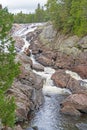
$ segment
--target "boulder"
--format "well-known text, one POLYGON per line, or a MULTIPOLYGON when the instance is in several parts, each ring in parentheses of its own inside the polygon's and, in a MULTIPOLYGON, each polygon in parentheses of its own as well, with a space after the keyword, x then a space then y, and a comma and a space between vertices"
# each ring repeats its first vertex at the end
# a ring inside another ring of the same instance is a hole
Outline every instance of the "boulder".
POLYGON ((25 69, 22 65, 21 68, 21 72, 18 78, 20 82, 21 80, 21 83, 26 85, 33 86, 31 87, 37 89, 37 90, 42 88, 43 86, 43 78, 40 77, 42 76, 37 75, 33 72, 30 70, 31 71, 25 70, 25 69))
POLYGON ((68 87, 69 91, 70 89, 73 94, 78 93, 87 93, 86 83, 84 81, 73 79, 75 78, 70 77, 70 78, 66 87, 67 89, 68 87))
POLYGON ((32 40, 34 36, 33 32, 29 32, 26 36, 26 40, 28 41, 32 40))
POLYGON ((60 111, 62 113, 66 115, 75 116, 81 116, 81 113, 76 109, 72 106, 66 105, 68 106, 64 106, 60 111))
POLYGON ((87 64, 79 64, 81 65, 74 66, 72 69, 73 71, 79 74, 82 78, 87 79, 87 64))
POLYGON ((69 69, 73 66, 74 62, 74 57, 63 53, 61 52, 57 52, 56 54, 57 56, 54 67, 56 69, 69 69))
POLYGON ((57 71, 53 74, 51 78, 56 86, 59 87, 64 88, 68 88, 70 90, 72 90, 70 91, 74 94, 75 93, 80 93, 87 92, 87 90, 85 86, 86 86, 84 81, 78 80, 77 80, 73 77, 71 77, 69 73, 68 75, 65 70, 59 70, 57 71))
POLYGON ((52 66, 53 64, 52 60, 42 55, 40 55, 36 57, 36 60, 41 64, 45 66, 52 66))
POLYGON ((36 41, 32 41, 34 42, 30 44, 29 49, 33 50, 32 51, 32 54, 35 54, 33 55, 37 54, 42 53, 42 49, 40 48, 42 48, 40 42, 38 40, 34 40, 36 41))
POLYGON ((40 64, 34 64, 32 65, 32 69, 33 69, 37 71, 44 71, 44 66, 43 66, 40 64))
POLYGON ((32 55, 31 54, 30 49, 29 48, 25 48, 24 51, 24 53, 28 56, 32 55))
POLYGON ((64 88, 66 88, 70 77, 68 74, 66 74, 64 70, 59 70, 57 71, 53 74, 51 78, 56 86, 64 88))
POLYGON ((83 94, 85 93, 78 93, 80 94, 75 94, 71 95, 64 100, 61 104, 62 107, 61 112, 63 112, 65 114, 77 116, 75 115, 81 115, 81 113, 87 113, 87 93, 83 94))
POLYGON ((48 51, 46 48, 43 48, 43 52, 42 55, 51 60, 56 61, 57 57, 57 53, 52 51, 52 50, 49 49, 48 51))

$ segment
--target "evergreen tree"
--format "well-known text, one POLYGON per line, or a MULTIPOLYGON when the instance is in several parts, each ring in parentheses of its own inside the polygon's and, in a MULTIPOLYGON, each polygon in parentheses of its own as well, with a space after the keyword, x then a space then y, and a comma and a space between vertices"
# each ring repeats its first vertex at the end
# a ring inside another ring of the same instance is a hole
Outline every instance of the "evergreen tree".
POLYGON ((55 1, 51 0, 48 0, 46 5, 48 12, 50 16, 51 21, 52 21, 54 26, 55 26, 58 31, 60 30, 62 32, 66 34, 66 33, 71 34, 75 34, 79 36, 83 36, 87 34, 87 0, 82 0, 84 1, 80 0, 53 0, 55 1))
POLYGON ((87 33, 87 0, 82 0, 84 1, 79 0, 75 1, 75 0, 72 1, 71 11, 70 12, 72 17, 73 23, 73 33, 78 35, 81 36, 86 35, 87 33))
POLYGON ((10 30, 12 26, 13 20, 13 15, 9 13, 8 12, 7 8, 3 8, 5 9, 0 9, 0 118, 2 122, 5 127, 5 130, 6 130, 7 126, 13 127, 12 126, 14 125, 15 115, 15 103, 13 99, 14 98, 7 98, 6 94, 7 90, 11 87, 12 84, 14 79, 18 74, 19 73, 18 64, 17 64, 14 62, 15 56, 14 42, 10 34, 10 30))
POLYGON ((42 6, 42 9, 39 3, 36 10, 35 9, 36 22, 44 22, 44 10, 42 6))

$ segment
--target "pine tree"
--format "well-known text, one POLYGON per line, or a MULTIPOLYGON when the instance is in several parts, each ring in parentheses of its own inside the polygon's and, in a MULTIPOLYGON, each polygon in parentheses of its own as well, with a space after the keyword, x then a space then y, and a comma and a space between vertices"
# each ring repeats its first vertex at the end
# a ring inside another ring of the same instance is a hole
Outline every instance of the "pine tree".
POLYGON ((57 30, 62 32, 66 34, 66 33, 71 34, 75 34, 79 36, 83 36, 87 34, 87 0, 82 0, 84 1, 80 0, 53 0, 55 1, 51 0, 48 0, 46 5, 47 7, 48 12, 50 16, 51 21, 52 21, 54 26, 55 26, 57 30))
POLYGON ((13 20, 13 15, 9 13, 8 12, 7 8, 2 9, 1 7, 0 12, 0 118, 2 122, 5 127, 5 130, 7 129, 7 126, 13 127, 14 126, 15 116, 15 103, 13 98, 8 98, 6 95, 7 90, 11 87, 12 84, 14 79, 19 73, 19 67, 18 67, 19 65, 15 63, 14 58, 15 60, 15 55, 14 42, 10 34, 10 30, 12 26, 13 20))

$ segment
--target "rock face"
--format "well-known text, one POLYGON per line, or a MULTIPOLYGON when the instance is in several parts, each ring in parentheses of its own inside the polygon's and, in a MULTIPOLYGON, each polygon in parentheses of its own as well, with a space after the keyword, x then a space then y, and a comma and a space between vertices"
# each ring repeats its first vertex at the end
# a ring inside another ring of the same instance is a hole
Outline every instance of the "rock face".
POLYGON ((48 42, 52 42, 54 39, 57 33, 56 29, 55 31, 52 25, 51 24, 47 24, 42 31, 41 35, 40 33, 40 38, 42 42, 43 40, 46 45, 48 42))

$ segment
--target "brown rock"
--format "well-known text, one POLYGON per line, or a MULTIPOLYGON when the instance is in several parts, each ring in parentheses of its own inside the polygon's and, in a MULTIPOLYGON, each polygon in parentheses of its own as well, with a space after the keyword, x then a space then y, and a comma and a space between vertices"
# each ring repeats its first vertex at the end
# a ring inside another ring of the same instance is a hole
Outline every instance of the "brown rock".
POLYGON ((73 67, 72 70, 80 75, 81 77, 86 79, 87 77, 87 64, 83 65, 78 65, 73 67))
MULTIPOLYGON (((70 109, 72 109, 73 107, 73 109, 78 111, 82 113, 87 113, 87 94, 83 94, 79 93, 81 94, 76 94, 70 95, 67 99, 66 97, 65 101, 62 102, 62 108, 63 106, 62 110, 64 113, 65 111, 67 115, 67 113, 69 114, 72 115, 70 114, 74 115, 75 115, 74 111, 73 110, 71 114, 70 113, 70 109), (69 113, 68 112, 69 109, 69 113)), ((77 112, 76 111, 76 113, 77 113, 77 112)))
POLYGON ((72 90, 70 91, 74 94, 75 93, 84 93, 85 92, 86 94, 87 90, 83 81, 83 84, 82 81, 77 80, 73 78, 68 74, 64 71, 66 70, 59 70, 57 71, 53 74, 51 78, 54 82, 55 85, 59 87, 66 88, 68 88, 70 90, 72 90))
POLYGON ((51 51, 50 49, 48 50, 47 51, 45 47, 42 54, 44 54, 42 55, 49 59, 55 61, 56 61, 57 57, 57 56, 56 52, 51 51))
POLYGON ((43 66, 39 64, 33 64, 32 67, 32 69, 34 69, 38 71, 44 71, 44 66, 43 66))
POLYGON ((67 86, 68 90, 69 88, 73 94, 76 93, 86 93, 87 92, 87 88, 83 85, 85 84, 81 85, 81 82, 83 81, 79 81, 75 79, 74 80, 71 76, 68 82, 67 86))
POLYGON ((70 69, 71 67, 74 63, 74 61, 73 56, 68 55, 60 52, 58 52, 57 55, 57 57, 54 68, 59 69, 59 68, 62 69, 60 68, 65 69, 70 69))
POLYGON ((37 57, 36 56, 36 60, 41 64, 45 66, 52 66, 53 64, 52 60, 42 55, 41 55, 37 57))
POLYGON ((32 50, 32 54, 35 54, 33 55, 37 54, 42 53, 42 51, 41 47, 42 49, 41 45, 38 40, 35 40, 34 43, 33 43, 28 47, 32 50))
POLYGON ((32 55, 31 54, 30 49, 29 48, 25 48, 24 51, 24 53, 28 56, 32 55))
POLYGON ((43 78, 42 80, 41 76, 37 75, 31 71, 24 70, 26 69, 22 66, 21 67, 21 72, 18 78, 21 82, 23 84, 28 85, 33 87, 31 88, 34 88, 39 89, 43 87, 43 78))
POLYGON ((30 58, 30 57, 27 56, 23 53, 19 53, 21 54, 17 54, 16 59, 16 60, 20 62, 20 63, 29 64, 32 66, 32 62, 30 58))
POLYGON ((59 87, 66 88, 69 80, 70 78, 71 77, 67 74, 66 74, 64 70, 59 70, 57 71, 53 74, 51 78, 54 82, 55 85, 59 87))
POLYGON ((76 109, 72 106, 67 106, 69 105, 65 106, 60 110, 61 113, 72 116, 81 116, 81 113, 76 109))
POLYGON ((87 65, 87 52, 81 52, 80 54, 75 57, 75 63, 76 67, 78 65, 87 65))
POLYGON ((16 112, 16 116, 18 121, 22 121, 27 119, 27 115, 29 111, 30 107, 30 99, 33 89, 30 87, 26 85, 22 84, 20 83, 22 82, 19 82, 15 81, 11 89, 9 89, 7 93, 11 96, 14 96, 15 97, 15 101, 17 106, 16 112))

